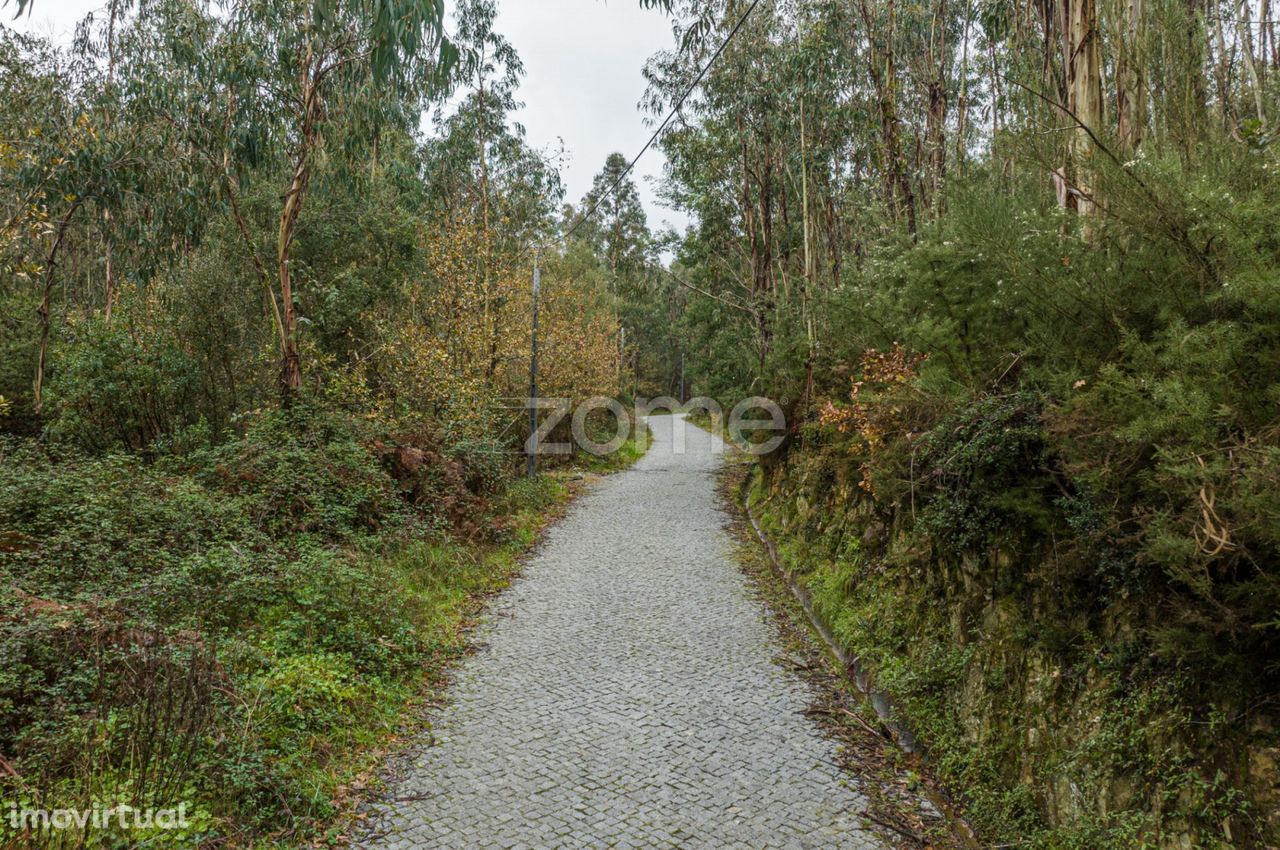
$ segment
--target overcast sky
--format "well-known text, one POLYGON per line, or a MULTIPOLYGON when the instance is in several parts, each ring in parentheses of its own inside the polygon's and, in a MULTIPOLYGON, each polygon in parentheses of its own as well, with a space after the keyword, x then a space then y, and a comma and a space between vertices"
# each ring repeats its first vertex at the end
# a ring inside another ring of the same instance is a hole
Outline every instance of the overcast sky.
MULTIPOLYGON (((496 28, 516 47, 527 70, 518 96, 526 105, 515 116, 525 126, 530 144, 538 148, 556 148, 562 138, 570 158, 562 170, 568 201, 579 202, 610 152, 619 151, 630 160, 651 134, 637 105, 645 89, 642 66, 650 55, 673 44, 669 22, 661 12, 640 10, 639 0, 500 0, 496 28)), ((6 24, 20 30, 53 37, 58 43, 69 44, 76 23, 89 12, 104 6, 103 0, 34 0, 34 11, 17 21, 11 20, 13 3, 0 10, 6 24)), ((637 163, 635 178, 648 213, 650 226, 656 230, 665 222, 683 228, 686 217, 657 205, 652 180, 661 175, 664 157, 653 148, 637 163)))

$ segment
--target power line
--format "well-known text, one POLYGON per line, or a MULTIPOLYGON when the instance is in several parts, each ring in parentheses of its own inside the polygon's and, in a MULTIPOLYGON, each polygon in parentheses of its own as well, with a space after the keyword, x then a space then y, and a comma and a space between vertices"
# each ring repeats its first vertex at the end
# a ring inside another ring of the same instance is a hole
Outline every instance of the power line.
POLYGON ((752 12, 762 0, 754 0, 739 19, 728 35, 701 69, 697 76, 680 97, 664 119, 639 152, 632 158, 627 166, 603 194, 599 196, 589 210, 581 216, 565 235, 566 242, 575 233, 582 224, 593 216, 605 198, 612 194, 629 174, 640 159, 664 131, 689 96, 701 82, 713 64, 740 30, 752 12))
MULTIPOLYGON (((593 216, 605 198, 614 193, 634 168, 638 161, 660 136, 694 90, 702 81, 712 65, 740 30, 761 0, 754 0, 724 40, 703 66, 693 81, 685 90, 659 126, 612 184, 595 201, 587 212, 580 216, 563 238, 567 242, 585 221, 593 216)), ((537 399, 537 343, 538 321, 537 303, 540 277, 539 261, 541 254, 540 247, 535 257, 533 273, 530 378, 530 399, 537 399)), ((531 406, 529 412, 530 439, 534 441, 532 449, 528 454, 528 477, 536 476, 537 452, 536 438, 537 430, 537 406, 531 406)), ((681 356, 680 391, 682 404, 684 399, 684 352, 681 356)))

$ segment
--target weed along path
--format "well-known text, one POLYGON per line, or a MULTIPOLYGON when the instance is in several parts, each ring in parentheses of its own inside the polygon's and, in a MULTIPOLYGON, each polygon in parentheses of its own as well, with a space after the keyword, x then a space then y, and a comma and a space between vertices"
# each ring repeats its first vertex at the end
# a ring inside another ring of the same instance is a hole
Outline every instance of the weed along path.
POLYGON ((835 746, 802 714, 810 702, 803 682, 772 660, 779 649, 760 602, 749 594, 745 578, 730 556, 732 543, 715 490, 715 472, 723 456, 712 451, 714 437, 669 415, 649 418, 655 443, 634 468, 599 482, 549 534, 518 582, 498 599, 476 634, 479 650, 463 664, 432 733, 370 816, 370 832, 359 845, 370 850, 487 847, 879 848, 888 846, 861 825, 865 801, 834 762, 835 746), (685 429, 685 453, 673 451, 677 428, 685 429))

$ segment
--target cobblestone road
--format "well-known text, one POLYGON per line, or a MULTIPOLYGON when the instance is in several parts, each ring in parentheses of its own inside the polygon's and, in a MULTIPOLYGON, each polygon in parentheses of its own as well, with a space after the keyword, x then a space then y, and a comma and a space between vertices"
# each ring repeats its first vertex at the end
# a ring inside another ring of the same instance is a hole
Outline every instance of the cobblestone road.
POLYGON ((864 802, 832 760, 834 747, 801 713, 809 703, 803 683, 770 660, 779 651, 760 604, 748 595, 743 576, 732 560, 713 474, 722 457, 712 452, 713 436, 688 426, 684 455, 673 451, 673 430, 685 427, 672 417, 652 417, 655 444, 635 468, 600 481, 551 531, 519 581, 498 599, 475 637, 482 648, 465 662, 434 731, 436 744, 422 748, 372 816, 367 849, 526 847, 880 848, 886 846, 859 825, 864 802))

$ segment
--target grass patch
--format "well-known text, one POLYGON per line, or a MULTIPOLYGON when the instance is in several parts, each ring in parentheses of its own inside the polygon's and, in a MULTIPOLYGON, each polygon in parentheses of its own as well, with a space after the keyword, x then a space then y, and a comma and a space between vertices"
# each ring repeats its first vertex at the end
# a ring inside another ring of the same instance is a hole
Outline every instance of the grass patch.
POLYGON ((219 846, 265 848, 340 842, 344 821, 387 750, 412 731, 416 705, 466 649, 466 629, 486 596, 505 587, 518 570, 521 557, 568 502, 584 473, 621 469, 643 453, 634 440, 613 456, 502 483, 479 494, 465 491, 454 461, 423 451, 389 450, 350 422, 312 411, 269 416, 238 442, 148 463, 132 456, 53 455, 33 442, 0 444, 0 699, 0 792, 7 801, 45 809, 129 806, 163 808, 185 802, 190 826, 177 831, 19 830, 0 819, 0 847, 94 848, 219 846))

